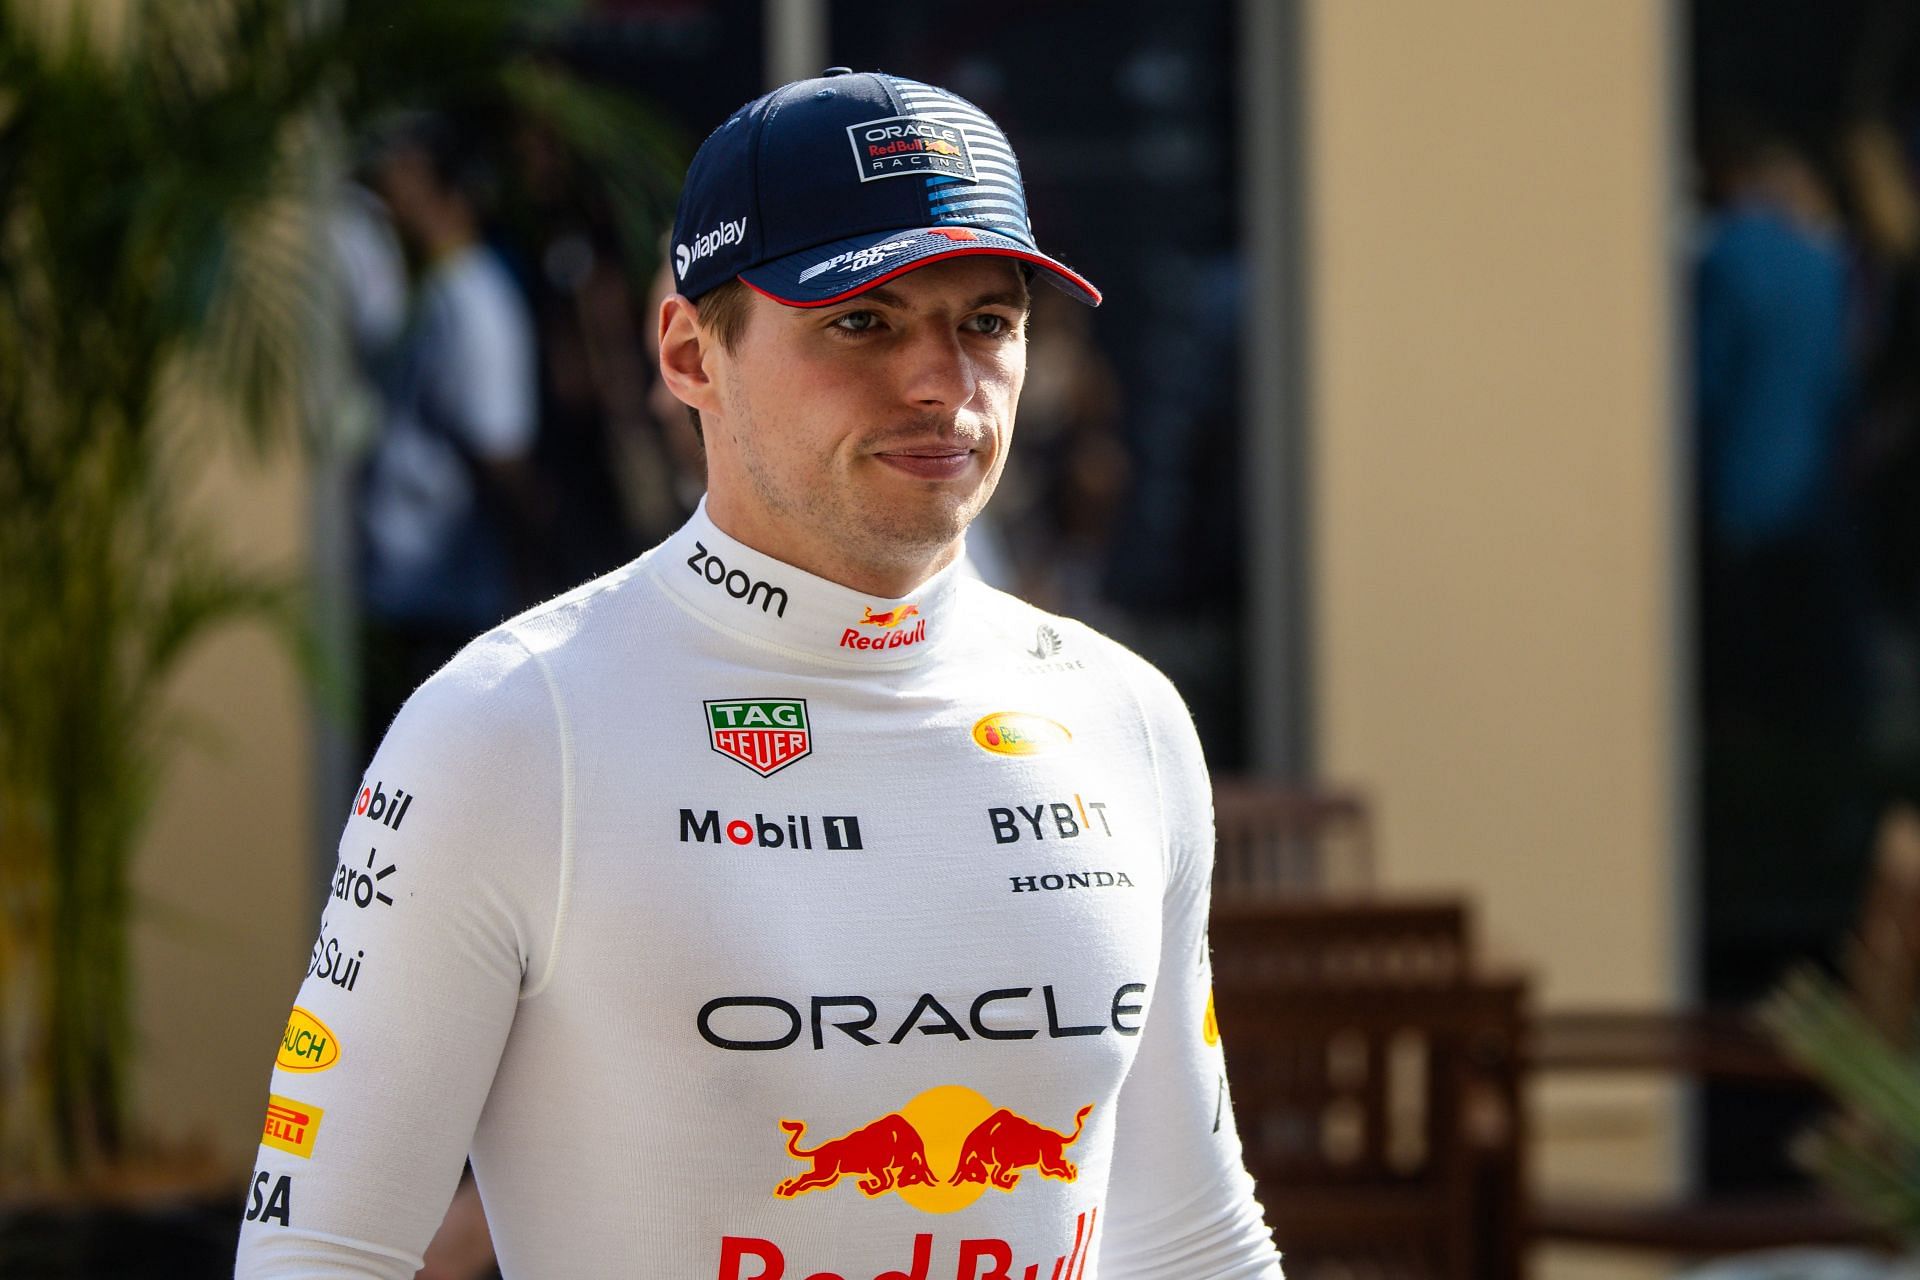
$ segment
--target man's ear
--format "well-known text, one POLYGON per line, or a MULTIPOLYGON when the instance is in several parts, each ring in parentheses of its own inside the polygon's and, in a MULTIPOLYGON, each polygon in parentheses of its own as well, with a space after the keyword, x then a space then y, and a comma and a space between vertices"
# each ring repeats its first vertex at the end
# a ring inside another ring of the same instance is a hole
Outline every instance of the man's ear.
POLYGON ((659 364, 661 376, 667 387, 681 402, 705 415, 720 409, 718 389, 709 369, 709 359, 718 341, 699 327, 697 307, 683 295, 675 293, 662 300, 659 317, 659 364))

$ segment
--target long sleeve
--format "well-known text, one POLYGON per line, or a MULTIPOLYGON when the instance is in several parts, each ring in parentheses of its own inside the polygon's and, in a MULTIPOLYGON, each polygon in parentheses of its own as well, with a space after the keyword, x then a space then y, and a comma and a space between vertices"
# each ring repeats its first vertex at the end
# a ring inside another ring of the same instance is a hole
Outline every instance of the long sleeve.
POLYGON ((450 1201, 520 1001, 540 990, 551 963, 565 871, 568 761, 563 727, 541 663, 504 632, 476 642, 419 690, 396 718, 351 805, 312 956, 277 1056, 236 1264, 238 1277, 412 1277, 450 1201))
POLYGON ((1197 736, 1185 707, 1165 677, 1143 665, 1132 680, 1151 734, 1168 866, 1160 962, 1153 1003, 1136 1060, 1119 1097, 1108 1236, 1102 1254, 1102 1280, 1280 1280, 1279 1259, 1244 1165, 1228 1095, 1224 1058, 1211 1015, 1211 983, 1206 927, 1213 861, 1211 789, 1197 736))

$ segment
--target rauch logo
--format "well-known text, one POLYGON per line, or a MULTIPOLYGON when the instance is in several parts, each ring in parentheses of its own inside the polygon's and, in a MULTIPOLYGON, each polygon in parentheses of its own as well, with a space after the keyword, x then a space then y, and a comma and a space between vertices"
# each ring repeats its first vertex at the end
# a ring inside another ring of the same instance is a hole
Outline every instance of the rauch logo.
POLYGON ((337 1064, 340 1058, 337 1037, 322 1021, 301 1007, 296 1006, 292 1010, 284 1031, 276 1063, 280 1069, 291 1072, 314 1073, 325 1071, 337 1064))
POLYGON ((1050 719, 1025 712, 1001 711, 983 717, 972 726, 971 736, 976 745, 991 753, 1010 756, 1028 756, 1052 751, 1070 745, 1073 736, 1066 727, 1050 719))
POLYGON ((704 700, 711 749, 766 778, 810 754, 811 740, 805 699, 704 700))

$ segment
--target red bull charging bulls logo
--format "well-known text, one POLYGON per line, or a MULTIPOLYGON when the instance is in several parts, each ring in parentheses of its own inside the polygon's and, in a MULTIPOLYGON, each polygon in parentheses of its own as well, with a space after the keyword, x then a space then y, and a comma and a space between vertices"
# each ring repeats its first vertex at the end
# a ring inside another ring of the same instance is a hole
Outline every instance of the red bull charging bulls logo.
POLYGON ((835 1138, 803 1146, 807 1124, 783 1118, 778 1125, 787 1136, 786 1154, 809 1165, 805 1171, 779 1182, 773 1193, 783 1200, 830 1189, 844 1179, 854 1179, 859 1190, 870 1198, 892 1193, 923 1212, 945 1214, 967 1207, 989 1188, 1011 1194, 1027 1173, 1068 1183, 1078 1180, 1078 1167, 1065 1152, 1079 1140, 1094 1104, 1083 1105, 1074 1115, 1070 1132, 1060 1131, 993 1103, 972 1089, 951 1084, 927 1090, 898 1110, 835 1138))

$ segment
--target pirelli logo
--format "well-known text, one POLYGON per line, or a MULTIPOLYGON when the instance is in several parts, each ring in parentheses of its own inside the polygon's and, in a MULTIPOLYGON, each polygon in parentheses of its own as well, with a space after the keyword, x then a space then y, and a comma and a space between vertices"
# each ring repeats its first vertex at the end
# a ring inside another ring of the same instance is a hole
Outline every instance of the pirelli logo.
POLYGON ((261 1141, 262 1145, 280 1150, 310 1160, 324 1112, 322 1108, 279 1095, 270 1095, 261 1141))

